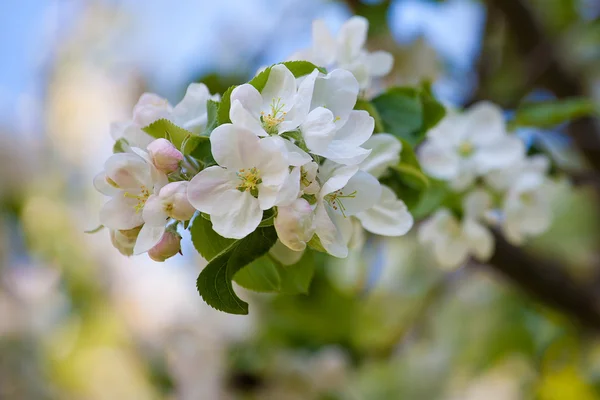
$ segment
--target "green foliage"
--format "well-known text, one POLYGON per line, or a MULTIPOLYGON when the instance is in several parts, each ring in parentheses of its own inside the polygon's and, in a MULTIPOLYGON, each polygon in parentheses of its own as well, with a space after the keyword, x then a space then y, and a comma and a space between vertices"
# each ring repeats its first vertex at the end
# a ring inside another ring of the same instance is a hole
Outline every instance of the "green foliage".
MULTIPOLYGON (((291 71, 293 75, 297 78, 307 75, 313 72, 316 67, 321 73, 326 73, 326 70, 307 61, 289 61, 281 63, 275 64, 267 68, 248 82, 259 91, 262 91, 268 79, 271 69, 274 65, 283 64, 291 71)), ((230 123, 229 113, 231 106, 231 94, 236 86, 232 86, 223 94, 218 113, 218 124, 230 123)))
POLYGON ((241 286, 247 289, 259 292, 265 292, 285 294, 291 295, 307 293, 314 273, 315 266, 313 253, 307 250, 302 257, 297 263, 287 266, 283 265, 273 258, 268 255, 262 257, 242 269, 235 275, 234 280, 241 286))
POLYGON ((212 223, 207 219, 198 214, 194 219, 190 228, 190 232, 193 245, 203 258, 209 261, 216 257, 220 253, 232 245, 237 241, 231 239, 224 238, 216 233, 212 228, 212 223))
POLYGON ((358 99, 355 105, 354 109, 359 110, 364 110, 368 112, 374 118, 375 124, 374 133, 381 133, 385 131, 384 125, 378 112, 374 105, 370 102, 362 99, 358 99))
POLYGON ((438 123, 445 115, 445 109, 432 95, 427 86, 421 88, 399 87, 392 88, 372 100, 372 102, 376 109, 385 131, 395 135, 413 146, 417 145, 424 139, 426 132, 438 123))
POLYGON ((128 142, 124 138, 120 138, 114 143, 113 148, 113 153, 124 153, 129 146, 128 142))
POLYGON ((205 302, 215 309, 234 314, 248 314, 248 304, 240 299, 233 290, 232 281, 235 274, 241 269, 267 253, 278 238, 273 227, 260 228, 244 238, 236 241, 212 259, 200 274, 197 280, 197 288, 205 302))
POLYGON ((511 123, 516 126, 522 126, 546 128, 550 128, 559 124, 567 122, 571 120, 587 116, 598 115, 598 106, 592 101, 585 98, 570 98, 568 99, 556 100, 534 103, 527 103, 520 106, 516 111, 515 120, 511 123))
POLYGON ((182 146, 187 138, 195 135, 191 132, 178 126, 166 119, 160 119, 141 129, 156 139, 164 138, 172 142, 178 149, 182 149, 182 146))

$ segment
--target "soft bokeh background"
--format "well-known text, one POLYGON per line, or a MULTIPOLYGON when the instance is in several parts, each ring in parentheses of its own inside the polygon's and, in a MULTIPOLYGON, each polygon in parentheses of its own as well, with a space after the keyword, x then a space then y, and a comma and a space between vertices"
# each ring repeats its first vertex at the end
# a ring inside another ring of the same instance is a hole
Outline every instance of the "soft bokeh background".
MULTIPOLYGON (((320 259, 310 295, 290 297, 241 293, 251 304, 250 316, 225 315, 206 306, 195 291, 195 278, 204 264, 185 239, 184 256, 155 264, 145 256, 125 258, 112 248, 106 230, 91 236, 82 233, 98 225, 97 214, 104 198, 91 187, 92 178, 112 151, 109 122, 129 117, 132 105, 143 91, 154 91, 176 103, 189 82, 202 79, 215 93, 248 79, 261 66, 278 62, 309 43, 311 20, 323 17, 334 31, 355 11, 371 19, 369 47, 393 52, 397 63, 387 83, 409 85, 432 80, 436 94, 447 104, 464 105, 483 98, 497 101, 510 111, 525 97, 545 98, 563 94, 538 78, 547 70, 546 50, 547 43, 577 79, 583 94, 600 99, 600 2, 593 0, 445 0, 344 1, 310 0, 184 0, 24 0, 0 2, 0 359, 0 399, 520 399, 600 399, 600 340, 564 316, 533 300, 487 266, 471 265, 449 274, 437 270, 418 247, 413 234, 396 240, 369 239, 363 252, 344 260, 320 259), (504 2, 525 4, 546 35, 540 51, 524 57, 518 45, 530 27, 517 25, 492 5, 504 2)), ((597 199, 588 187, 573 187, 566 183, 559 188, 552 229, 527 249, 559 259, 582 281, 597 279, 600 262, 597 199)), ((519 133, 555 157, 557 163, 567 169, 579 169, 581 161, 572 151, 562 126, 552 131, 524 130, 519 133)))

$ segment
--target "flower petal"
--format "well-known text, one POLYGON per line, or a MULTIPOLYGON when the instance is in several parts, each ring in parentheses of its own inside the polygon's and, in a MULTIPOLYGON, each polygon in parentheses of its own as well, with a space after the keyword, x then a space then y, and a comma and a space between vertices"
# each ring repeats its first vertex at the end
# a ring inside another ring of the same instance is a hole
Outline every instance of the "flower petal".
POLYGON ((277 64, 271 68, 266 84, 261 93, 262 101, 261 111, 265 112, 267 114, 272 113, 272 106, 279 104, 278 109, 281 112, 289 112, 294 105, 294 102, 296 94, 296 79, 290 70, 284 64, 277 64))
POLYGON ((463 208, 465 216, 469 217, 474 219, 481 218, 491 209, 492 205, 492 199, 490 194, 486 191, 482 189, 475 189, 466 196, 463 200, 463 208))
POLYGON ((199 173, 189 182, 187 192, 189 202, 198 210, 205 213, 212 214, 224 212, 224 210, 227 206, 221 199, 228 191, 237 191, 235 177, 232 172, 218 166, 213 166, 205 169, 199 173))
POLYGON ((296 251, 301 251, 306 248, 306 244, 312 237, 315 231, 314 215, 313 210, 309 203, 304 199, 300 198, 295 200, 292 204, 288 206, 278 207, 278 213, 275 219, 274 224, 279 240, 290 249, 296 251))
POLYGON ((165 232, 165 226, 154 226, 145 224, 140 231, 135 244, 134 249, 134 254, 138 255, 146 252, 153 248, 155 245, 159 243, 165 232))
POLYGON ((334 37, 333 37, 324 20, 313 20, 312 28, 313 50, 316 56, 321 62, 323 66, 327 66, 331 64, 335 61, 336 41, 334 37))
POLYGON ((299 126, 307 146, 311 150, 320 151, 324 151, 334 138, 336 131, 336 127, 333 114, 330 110, 322 107, 317 107, 309 113, 305 121, 299 126))
POLYGON ((485 146, 479 148, 473 157, 476 168, 478 173, 483 174, 495 169, 506 168, 517 162, 525 156, 525 147, 523 141, 516 136, 509 136, 507 135, 496 140, 485 146))
POLYGON ((374 206, 367 210, 356 214, 356 216, 361 222, 364 228, 368 231, 379 235, 388 236, 400 236, 405 234, 410 230, 413 225, 414 219, 403 202, 397 198, 394 192, 386 186, 381 185, 382 192, 379 201, 374 206))
POLYGON ((344 23, 338 35, 338 44, 336 58, 339 63, 351 63, 360 53, 366 42, 368 27, 368 22, 364 17, 354 16, 344 23))
POLYGON ((168 219, 168 216, 165 210, 165 207, 162 200, 159 196, 155 195, 151 195, 147 200, 142 211, 142 215, 145 225, 154 226, 165 226, 168 219))
POLYGON ((240 239, 253 232, 258 226, 262 219, 263 213, 259 205, 259 201, 248 192, 229 191, 228 211, 220 215, 211 214, 211 220, 213 229, 220 235, 227 238, 240 239))
POLYGON ((463 222, 463 230, 468 241, 470 252, 473 253, 476 259, 481 262, 487 262, 492 255, 494 248, 494 239, 490 231, 484 226, 469 217, 463 222))
POLYGON ((257 118, 246 109, 239 100, 234 100, 231 105, 230 114, 230 118, 233 124, 239 126, 248 130, 252 132, 256 135, 261 137, 268 136, 267 132, 265 132, 261 124, 259 119, 257 118))
POLYGON ((322 202, 319 202, 315 211, 315 232, 319 238, 324 249, 330 254, 339 258, 345 258, 348 254, 348 250, 347 243, 342 235, 342 231, 351 232, 352 226, 349 218, 336 218, 336 222, 340 225, 338 228, 331 218, 335 218, 335 215, 331 215, 327 210, 331 208, 322 202))
POLYGON ((371 152, 367 158, 359 165, 360 169, 365 171, 378 178, 385 172, 388 167, 396 165, 400 162, 400 153, 402 149, 402 144, 397 138, 392 135, 384 133, 380 133, 372 136, 361 147, 371 150, 371 152))
POLYGON ((314 154, 320 155, 334 162, 345 165, 357 165, 364 161, 372 151, 362 147, 349 144, 343 140, 333 140, 329 145, 325 151, 313 151, 314 154))
POLYGON ((151 165, 138 155, 130 153, 117 153, 109 157, 105 163, 104 167, 107 176, 117 184, 120 189, 132 189, 138 192, 142 185, 151 186, 152 181, 152 170, 151 165))
POLYGON ((349 145, 359 146, 366 142, 372 135, 374 130, 374 120, 367 111, 361 110, 354 110, 356 111, 351 111, 346 122, 336 133, 335 140, 340 140, 349 145))
POLYGON ((387 75, 391 70, 394 63, 394 59, 391 53, 384 51, 378 51, 367 54, 366 58, 366 62, 370 76, 379 77, 387 75))
POLYGON ((343 69, 335 69, 326 76, 319 76, 315 83, 311 105, 311 109, 322 107, 329 109, 333 113, 336 126, 339 128, 345 124, 351 111, 356 103, 359 91, 359 83, 351 72, 343 69))
POLYGON ((172 115, 175 122, 182 127, 199 135, 206 126, 207 120, 207 102, 210 98, 210 93, 205 84, 199 83, 192 83, 188 86, 184 98, 173 108, 172 115))
POLYGON ((349 179, 346 185, 335 193, 329 203, 333 208, 335 212, 345 217, 354 215, 362 211, 367 210, 375 205, 381 197, 381 185, 378 180, 371 175, 363 171, 359 170, 349 179))
POLYGON ((122 191, 108 183, 106 174, 103 171, 94 177, 93 182, 94 187, 101 193, 108 196, 116 196, 122 191))
POLYGON ((111 229, 124 230, 132 229, 143 224, 142 212, 136 212, 136 207, 138 203, 138 200, 133 198, 121 196, 114 197, 104 204, 100 211, 99 219, 101 224, 111 229))
POLYGON ((422 168, 428 174, 435 178, 446 180, 449 180, 458 177, 459 171, 460 157, 454 152, 450 151, 445 147, 438 144, 434 141, 426 141, 418 150, 417 154, 422 168))
POLYGON ((219 165, 232 170, 238 170, 244 168, 251 168, 256 166, 255 161, 262 153, 259 143, 259 138, 251 131, 242 127, 231 124, 223 124, 214 129, 210 137, 212 154, 215 160, 219 165))
POLYGON ((477 146, 485 145, 489 145, 506 135, 506 126, 502 109, 498 106, 490 102, 484 101, 474 105, 463 114, 465 124, 464 128, 466 131, 470 142, 477 146))
POLYGON ((326 162, 320 167, 319 176, 322 182, 325 181, 319 194, 320 198, 322 198, 328 194, 329 194, 344 187, 352 177, 354 175, 358 172, 358 166, 344 166, 336 165, 332 162, 326 162))

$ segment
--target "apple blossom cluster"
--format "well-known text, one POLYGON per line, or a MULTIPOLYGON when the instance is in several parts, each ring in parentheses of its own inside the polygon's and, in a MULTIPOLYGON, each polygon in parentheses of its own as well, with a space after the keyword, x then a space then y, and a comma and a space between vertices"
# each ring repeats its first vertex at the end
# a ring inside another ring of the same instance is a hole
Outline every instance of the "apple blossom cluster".
POLYGON ((271 67, 262 92, 250 84, 239 85, 230 94, 230 123, 221 124, 210 133, 210 151, 215 163, 198 171, 170 141, 164 138, 154 139, 142 129, 159 120, 166 119, 193 132, 201 131, 207 123, 207 102, 213 98, 203 84, 191 84, 182 102, 173 107, 156 95, 144 94, 134 108, 132 120, 113 125, 113 137, 126 140, 127 151, 114 154, 106 161, 104 170, 94 181, 96 189, 111 198, 100 211, 100 222, 110 229, 113 244, 125 254, 149 253, 153 259, 163 260, 177 253, 180 237, 176 231, 177 221, 189 221, 197 211, 210 220, 213 230, 223 238, 241 239, 254 232, 269 214, 280 242, 293 251, 302 251, 309 244, 336 257, 346 257, 353 218, 360 222, 365 229, 375 234, 397 236, 405 234, 412 227, 412 218, 405 205, 390 188, 381 185, 377 179, 387 166, 399 162, 401 142, 389 134, 374 134, 374 119, 367 111, 354 109, 359 93, 359 84, 351 72, 341 69, 325 74, 316 69, 306 76, 297 79, 283 63, 271 67))
POLYGON ((430 176, 445 182, 456 195, 450 206, 441 208, 420 225, 418 235, 421 243, 430 247, 436 260, 441 267, 452 268, 460 266, 471 256, 482 262, 489 260, 494 251, 494 238, 489 228, 498 228, 511 243, 518 245, 547 230, 552 218, 550 204, 553 182, 548 175, 550 164, 548 158, 542 155, 527 156, 524 142, 516 135, 507 132, 502 110, 491 103, 483 102, 462 113, 452 111, 434 128, 428 132, 427 139, 418 150, 421 167, 430 176))

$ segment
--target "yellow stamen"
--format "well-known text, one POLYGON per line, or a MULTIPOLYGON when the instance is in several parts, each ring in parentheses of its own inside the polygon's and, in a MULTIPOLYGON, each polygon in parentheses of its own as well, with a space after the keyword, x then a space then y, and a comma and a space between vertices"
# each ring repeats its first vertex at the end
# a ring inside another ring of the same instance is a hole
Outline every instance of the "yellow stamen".
POLYGON ((262 183, 262 179, 260 177, 260 171, 255 167, 248 169, 240 169, 236 174, 241 181, 241 182, 236 188, 242 192, 246 191, 250 191, 251 195, 258 195, 258 190, 257 186, 262 183))
POLYGON ((325 196, 325 200, 331 205, 334 210, 339 210, 345 218, 346 217, 345 213, 346 209, 341 200, 342 199, 351 198, 355 198, 357 193, 356 190, 349 194, 345 195, 343 193, 340 189, 334 192, 325 196))
POLYGON ((277 134, 276 128, 280 123, 284 121, 287 113, 282 111, 286 104, 281 103, 281 98, 273 98, 270 106, 272 111, 268 114, 261 112, 261 120, 264 128, 267 133, 272 134, 277 134))
POLYGON ((141 211, 144 207, 146 202, 150 195, 150 193, 148 189, 143 185, 142 184, 140 191, 141 195, 135 195, 128 192, 124 192, 124 197, 133 198, 138 200, 138 202, 135 206, 136 213, 141 211))
POLYGON ((461 156, 466 157, 470 156, 473 152, 474 150, 474 146, 469 142, 464 142, 459 145, 459 146, 458 150, 461 156))

